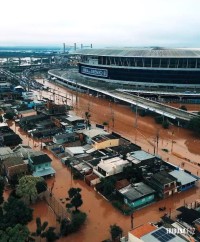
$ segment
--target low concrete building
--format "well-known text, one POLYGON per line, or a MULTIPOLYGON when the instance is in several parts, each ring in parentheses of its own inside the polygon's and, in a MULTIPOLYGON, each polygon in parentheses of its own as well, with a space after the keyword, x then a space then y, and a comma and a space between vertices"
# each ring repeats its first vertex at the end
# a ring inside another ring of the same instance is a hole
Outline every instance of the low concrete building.
POLYGON ((94 171, 94 173, 98 173, 101 177, 106 177, 114 175, 122 172, 124 168, 125 167, 130 166, 130 163, 126 160, 124 160, 119 157, 115 157, 113 158, 108 159, 104 160, 101 160, 97 167, 94 171))
POLYGON ((23 158, 19 157, 10 157, 6 158, 3 162, 4 172, 6 176, 8 179, 9 180, 11 179, 13 175, 18 174, 26 174, 28 170, 27 168, 27 164, 24 163, 23 158))
POLYGON ((178 191, 184 191, 195 186, 195 181, 196 183, 197 179, 189 174, 181 170, 175 170, 171 172, 168 173, 172 176, 177 179, 177 185, 178 191))
POLYGON ((98 135, 92 138, 92 145, 96 150, 103 149, 110 147, 120 146, 119 145, 119 138, 114 136, 115 135, 109 134, 107 135, 98 135))
POLYGON ((150 187, 142 182, 139 183, 131 184, 119 190, 119 192, 124 198, 124 203, 133 208, 138 208, 146 205, 154 201, 155 197, 155 190, 150 187))
POLYGON ((148 182, 151 187, 155 189, 158 193, 159 197, 164 198, 168 197, 173 194, 176 193, 177 193, 177 179, 165 171, 162 171, 152 175, 150 179, 148 179, 148 182))
POLYGON ((26 109, 28 110, 18 111, 17 112, 18 118, 21 118, 30 116, 37 115, 37 114, 36 110, 32 109, 26 109))
POLYGON ((143 225, 128 232, 128 242, 182 242, 189 241, 182 238, 181 235, 173 233, 173 234, 168 232, 167 228, 166 228, 163 226, 162 226, 158 228, 156 226, 148 224, 149 225, 143 225))
POLYGON ((74 142, 76 137, 76 134, 74 133, 65 133, 63 134, 59 134, 54 136, 53 138, 53 142, 56 144, 61 144, 69 142, 74 142))
POLYGON ((134 165, 146 165, 150 163, 153 163, 155 158, 155 156, 149 153, 142 150, 136 150, 138 151, 134 151, 127 154, 127 160, 129 160, 134 165))
POLYGON ((38 151, 32 154, 28 157, 29 161, 29 166, 30 164, 31 169, 33 172, 33 176, 38 177, 42 177, 50 175, 53 176, 55 174, 55 170, 51 167, 51 161, 52 161, 50 157, 46 154, 38 151))

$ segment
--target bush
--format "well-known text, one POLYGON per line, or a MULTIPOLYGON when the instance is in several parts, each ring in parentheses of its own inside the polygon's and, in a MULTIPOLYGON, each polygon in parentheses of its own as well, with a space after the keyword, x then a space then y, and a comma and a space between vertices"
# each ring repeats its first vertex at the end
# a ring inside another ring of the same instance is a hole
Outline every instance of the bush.
POLYGON ((181 105, 179 109, 186 111, 187 111, 187 109, 185 105, 181 105))
POLYGON ((14 113, 10 112, 6 112, 8 113, 4 114, 4 118, 10 120, 12 120, 14 117, 14 113))
POLYGON ((169 127, 169 123, 166 119, 164 122, 163 120, 162 126, 164 129, 168 129, 169 127))
POLYGON ((163 120, 163 117, 161 116, 156 116, 155 118, 155 122, 159 124, 162 124, 163 120))

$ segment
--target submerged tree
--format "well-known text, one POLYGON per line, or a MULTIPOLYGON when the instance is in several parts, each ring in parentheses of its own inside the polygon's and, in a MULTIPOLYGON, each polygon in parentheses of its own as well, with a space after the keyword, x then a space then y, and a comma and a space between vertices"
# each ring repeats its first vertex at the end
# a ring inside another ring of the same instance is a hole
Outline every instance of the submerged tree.
POLYGON ((4 191, 4 181, 2 177, 0 175, 0 206, 4 201, 3 193, 4 191))
MULTIPOLYGON (((38 182, 43 182, 44 180, 43 178, 39 177, 34 177, 30 175, 26 175, 28 176, 24 176, 19 180, 19 184, 17 188, 16 193, 18 196, 22 197, 27 201, 31 203, 38 197, 38 188, 37 186, 38 182)), ((44 186, 45 188, 45 183, 44 186)))
POLYGON ((69 208, 71 207, 75 207, 76 212, 79 209, 77 208, 81 206, 83 202, 82 200, 81 193, 80 195, 81 189, 79 188, 70 188, 68 192, 68 193, 70 200, 70 204, 68 204, 65 206, 69 208))
POLYGON ((4 203, 3 208, 4 213, 2 218, 3 226, 8 227, 12 227, 18 224, 26 225, 26 224, 32 220, 33 214, 33 209, 29 208, 24 202, 11 196, 8 199, 8 201, 4 203))
POLYGON ((123 230, 118 225, 114 224, 115 225, 110 225, 110 232, 112 240, 113 241, 117 241, 115 240, 119 241, 122 236, 123 230))
POLYGON ((37 236, 38 238, 38 236, 43 237, 45 235, 45 231, 48 225, 48 222, 46 221, 42 223, 41 220, 41 218, 37 217, 36 220, 36 227, 37 225, 36 229, 36 232, 32 233, 33 236, 37 236))

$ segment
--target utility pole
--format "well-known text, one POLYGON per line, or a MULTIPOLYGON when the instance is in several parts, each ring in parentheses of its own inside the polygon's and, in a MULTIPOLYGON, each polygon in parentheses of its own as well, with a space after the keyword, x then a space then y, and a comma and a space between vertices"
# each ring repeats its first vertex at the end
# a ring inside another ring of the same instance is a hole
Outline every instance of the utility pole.
POLYGON ((134 215, 132 211, 131 218, 131 230, 133 230, 134 226, 133 220, 134 222, 134 215))
POLYGON ((159 137, 159 130, 157 130, 156 137, 156 153, 158 156, 158 151, 159 137))
POLYGON ((134 123, 135 131, 135 142, 136 144, 137 136, 137 128, 138 124, 137 126, 138 118, 138 107, 136 102, 135 107, 135 116, 136 114, 135 119, 135 125, 134 123))

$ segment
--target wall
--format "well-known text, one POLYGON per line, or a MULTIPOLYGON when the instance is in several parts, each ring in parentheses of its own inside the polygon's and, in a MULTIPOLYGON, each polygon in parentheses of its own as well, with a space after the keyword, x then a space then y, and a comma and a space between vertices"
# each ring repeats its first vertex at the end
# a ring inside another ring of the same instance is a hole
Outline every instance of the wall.
POLYGON ((93 147, 98 150, 99 149, 103 149, 109 147, 114 147, 119 145, 119 139, 108 139, 110 140, 106 140, 102 142, 96 143, 93 144, 93 147))
POLYGON ((128 233, 128 242, 142 242, 144 241, 136 237, 129 232, 128 233))
POLYGON ((145 205, 149 203, 154 200, 154 196, 155 198, 154 194, 147 196, 139 200, 133 201, 135 202, 130 202, 126 199, 124 199, 124 202, 129 206, 133 208, 140 207, 145 205))

